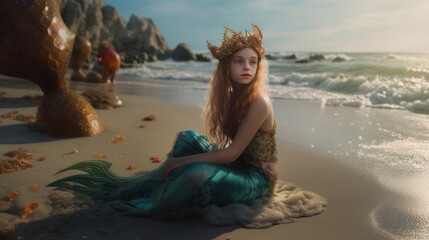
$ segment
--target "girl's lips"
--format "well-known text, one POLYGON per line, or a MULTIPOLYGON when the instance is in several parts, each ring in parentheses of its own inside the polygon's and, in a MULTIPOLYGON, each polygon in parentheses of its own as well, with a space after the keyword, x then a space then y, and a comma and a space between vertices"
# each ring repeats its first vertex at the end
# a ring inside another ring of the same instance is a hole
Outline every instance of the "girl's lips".
POLYGON ((246 77, 251 77, 251 75, 249 74, 243 74, 239 76, 246 77))

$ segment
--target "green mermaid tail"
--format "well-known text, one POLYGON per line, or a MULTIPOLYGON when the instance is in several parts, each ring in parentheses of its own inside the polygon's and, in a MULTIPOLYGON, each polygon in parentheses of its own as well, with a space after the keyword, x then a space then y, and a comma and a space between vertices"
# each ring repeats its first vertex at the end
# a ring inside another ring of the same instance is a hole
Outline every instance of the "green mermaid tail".
MULTIPOLYGON (((163 179, 162 172, 164 164, 154 170, 140 173, 129 177, 122 177, 117 175, 110 169, 111 163, 101 160, 93 160, 77 163, 56 173, 60 173, 70 170, 80 170, 86 173, 66 177, 49 184, 48 186, 68 189, 85 194, 99 202, 115 202, 119 201, 122 205, 137 209, 140 213, 166 219, 176 219, 185 217, 192 213, 192 209, 205 207, 211 204, 222 206, 234 203, 247 203, 251 201, 268 195, 270 187, 268 181, 264 175, 255 170, 244 168, 237 164, 210 164, 201 162, 189 164, 171 171, 168 179, 163 179)), ((193 131, 184 131, 179 133, 174 146, 169 156, 176 157, 213 151, 217 147, 208 142, 207 138, 193 131)))
POLYGON ((108 201, 110 193, 114 191, 120 184, 125 179, 116 175, 110 168, 112 164, 106 161, 102 160, 93 160, 89 161, 80 162, 61 170, 54 175, 67 171, 72 170, 78 170, 88 173, 69 176, 53 182, 48 185, 50 187, 64 188, 69 189, 73 191, 82 193, 88 196, 97 201, 108 201))

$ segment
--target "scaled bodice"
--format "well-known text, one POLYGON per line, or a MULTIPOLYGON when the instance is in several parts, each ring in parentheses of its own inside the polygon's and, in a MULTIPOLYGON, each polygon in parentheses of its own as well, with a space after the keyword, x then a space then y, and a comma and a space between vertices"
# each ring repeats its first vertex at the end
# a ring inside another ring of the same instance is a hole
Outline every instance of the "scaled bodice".
POLYGON ((266 176, 269 181, 271 185, 271 190, 273 189, 277 180, 277 151, 275 138, 276 126, 275 124, 273 130, 269 132, 259 129, 249 144, 244 151, 236 161, 239 164, 243 166, 252 168, 262 173, 266 176))

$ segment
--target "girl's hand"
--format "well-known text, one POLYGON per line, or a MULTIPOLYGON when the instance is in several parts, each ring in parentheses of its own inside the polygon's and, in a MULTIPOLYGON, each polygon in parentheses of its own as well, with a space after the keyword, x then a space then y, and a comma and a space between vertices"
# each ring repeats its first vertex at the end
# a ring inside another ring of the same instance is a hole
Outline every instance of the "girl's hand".
POLYGON ((168 174, 169 176, 170 171, 178 167, 179 167, 177 159, 172 158, 168 158, 166 161, 162 170, 163 171, 162 173, 164 181, 166 178, 167 180, 168 174))

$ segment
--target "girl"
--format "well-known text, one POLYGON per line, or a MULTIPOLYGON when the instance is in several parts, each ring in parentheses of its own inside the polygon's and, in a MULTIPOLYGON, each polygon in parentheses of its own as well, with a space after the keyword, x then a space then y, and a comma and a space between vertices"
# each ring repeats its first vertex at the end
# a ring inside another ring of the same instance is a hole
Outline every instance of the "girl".
POLYGON ((248 203, 253 200, 271 195, 277 179, 276 162, 275 123, 272 105, 269 97, 265 91, 265 79, 267 75, 267 68, 264 61, 264 50, 262 44, 262 33, 257 26, 253 24, 253 34, 246 31, 245 35, 226 28, 221 46, 217 47, 208 43, 208 47, 212 54, 219 62, 213 76, 207 104, 204 109, 206 126, 212 143, 206 137, 189 130, 180 132, 167 160, 157 169, 128 177, 117 176, 110 169, 110 163, 103 161, 91 161, 78 163, 59 172, 77 168, 88 173, 63 178, 48 185, 62 188, 66 188, 89 195, 94 200, 104 202, 115 202, 153 217, 171 219, 187 217, 194 209, 203 208, 211 204, 222 206, 235 203, 248 203))

